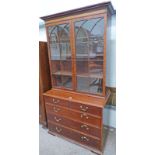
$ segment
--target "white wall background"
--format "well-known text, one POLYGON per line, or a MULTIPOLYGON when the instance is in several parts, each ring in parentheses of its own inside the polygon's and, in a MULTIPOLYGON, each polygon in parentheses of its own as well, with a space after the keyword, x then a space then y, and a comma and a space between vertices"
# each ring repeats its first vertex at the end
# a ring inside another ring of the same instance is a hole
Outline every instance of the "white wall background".
POLYGON ((45 28, 45 27, 42 22, 41 25, 39 28, 39 41, 47 41, 46 33, 45 28))
POLYGON ((106 108, 108 107, 104 108, 104 112, 103 115, 104 113, 103 123, 108 126, 116 128, 116 110, 111 108, 106 108))
MULTIPOLYGON (((40 17, 43 16, 52 14, 68 10, 85 6, 102 2, 104 2, 104 0, 95 0, 95 3, 94 2, 94 0, 75 0, 69 1, 71 0, 66 1, 58 0, 57 1, 51 0, 39 0, 40 2, 40 11, 39 13, 40 17)), ((117 16, 113 15, 111 21, 111 26, 110 43, 111 45, 109 49, 107 49, 107 64, 106 85, 110 87, 116 87, 116 17, 117 16)), ((116 127, 116 113, 115 109, 104 108, 104 124, 112 127, 116 127)), ((43 22, 40 18, 39 20, 39 41, 47 41, 45 29, 44 24, 44 20, 43 22)), ((115 9, 115 0, 113 0, 111 1, 115 9)))
POLYGON ((106 85, 110 87, 116 87, 116 15, 113 15, 111 19, 111 28, 110 26, 111 33, 108 35, 110 35, 109 40, 110 45, 111 46, 107 47, 107 54, 106 52, 107 57, 107 61, 106 64, 107 62, 106 71, 106 85))

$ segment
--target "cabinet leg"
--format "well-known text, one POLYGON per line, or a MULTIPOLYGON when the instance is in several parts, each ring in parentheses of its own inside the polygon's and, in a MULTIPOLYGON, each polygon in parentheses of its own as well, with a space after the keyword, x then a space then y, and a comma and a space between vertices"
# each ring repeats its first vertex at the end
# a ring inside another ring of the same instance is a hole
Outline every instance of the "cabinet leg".
POLYGON ((46 129, 47 127, 47 123, 45 121, 40 124, 42 124, 42 128, 46 129))
POLYGON ((57 136, 54 134, 50 131, 48 131, 48 133, 54 136, 57 136))

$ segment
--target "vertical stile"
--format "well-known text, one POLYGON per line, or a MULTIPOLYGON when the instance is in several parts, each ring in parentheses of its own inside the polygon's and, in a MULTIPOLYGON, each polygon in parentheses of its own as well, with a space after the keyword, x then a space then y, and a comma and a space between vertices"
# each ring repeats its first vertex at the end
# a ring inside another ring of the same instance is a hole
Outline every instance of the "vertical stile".
POLYGON ((107 28, 107 14, 104 14, 104 28, 103 26, 104 30, 104 34, 103 45, 104 45, 103 52, 103 96, 107 95, 106 94, 106 45, 107 41, 106 43, 107 28))
POLYGON ((51 57, 51 53, 50 49, 51 51, 50 46, 50 40, 49 35, 48 28, 45 24, 46 28, 46 32, 47 40, 48 45, 47 43, 48 49, 48 53, 49 61, 50 71, 51 83, 51 87, 53 87, 53 83, 54 83, 52 75, 52 68, 51 57))
POLYGON ((75 58, 76 60, 76 55, 75 51, 76 53, 75 48, 75 37, 74 24, 74 20, 70 20, 70 37, 71 45, 72 59, 72 76, 73 90, 75 91, 77 87, 76 74, 76 63, 75 65, 76 61, 75 58))

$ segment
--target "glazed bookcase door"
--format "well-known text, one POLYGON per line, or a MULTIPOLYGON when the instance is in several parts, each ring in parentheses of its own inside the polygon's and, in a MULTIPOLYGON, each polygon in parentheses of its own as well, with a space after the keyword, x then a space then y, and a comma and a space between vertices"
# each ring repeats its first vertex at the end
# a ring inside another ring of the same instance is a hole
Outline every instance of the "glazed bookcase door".
POLYGON ((53 87, 58 87, 62 88, 72 89, 72 54, 70 46, 70 27, 69 23, 62 23, 64 24, 60 24, 48 27, 49 40, 50 52, 50 60, 52 75, 52 81, 53 87))
POLYGON ((77 87, 77 91, 79 91, 89 93, 102 95, 103 91, 103 68, 104 44, 104 19, 103 17, 100 17, 96 18, 92 18, 81 20, 75 21, 74 26, 75 34, 76 64, 76 71, 77 87))

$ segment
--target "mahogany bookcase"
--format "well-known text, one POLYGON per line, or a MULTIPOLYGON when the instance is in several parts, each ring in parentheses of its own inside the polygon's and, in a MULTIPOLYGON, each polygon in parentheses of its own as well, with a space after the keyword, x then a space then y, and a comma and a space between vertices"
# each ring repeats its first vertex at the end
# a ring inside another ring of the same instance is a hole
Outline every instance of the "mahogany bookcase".
POLYGON ((111 2, 107 2, 72 10, 43 17, 41 17, 45 22, 48 45, 48 50, 50 69, 51 85, 52 89, 44 93, 44 97, 46 108, 49 133, 63 138, 72 142, 80 145, 90 150, 99 154, 102 154, 103 150, 103 110, 110 96, 110 91, 106 87, 106 54, 107 50, 110 46, 110 31, 111 15, 115 13, 111 2))

